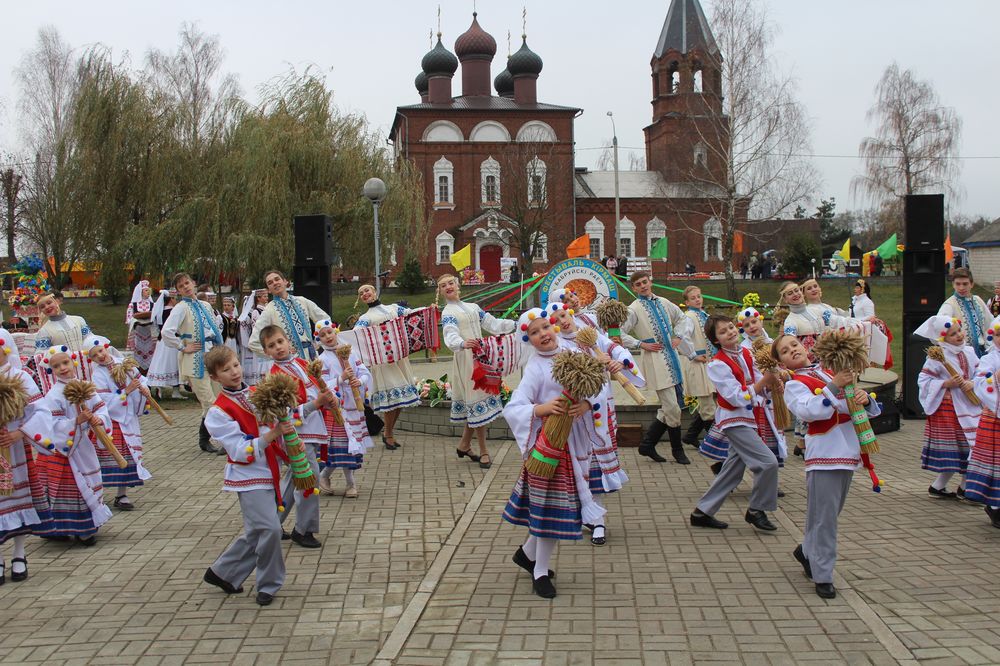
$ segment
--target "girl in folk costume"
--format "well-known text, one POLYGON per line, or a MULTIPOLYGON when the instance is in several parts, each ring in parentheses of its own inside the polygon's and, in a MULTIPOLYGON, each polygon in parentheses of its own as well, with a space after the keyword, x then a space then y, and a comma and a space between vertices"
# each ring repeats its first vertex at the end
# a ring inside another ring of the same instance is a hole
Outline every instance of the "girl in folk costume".
POLYGON ((180 393, 179 388, 180 382, 178 364, 178 352, 163 341, 160 331, 173 308, 174 299, 168 290, 161 290, 153 308, 152 318, 157 330, 157 340, 153 355, 146 376, 147 386, 157 389, 160 398, 164 398, 164 389, 172 388, 171 398, 178 400, 188 399, 180 393))
POLYGON ((1000 412, 1000 391, 997 377, 1000 372, 1000 317, 996 317, 987 331, 990 344, 990 352, 981 359, 973 382, 975 392, 982 405, 982 412, 968 465, 966 479, 966 498, 971 501, 982 503, 993 527, 1000 528, 1000 422, 997 417, 1000 412))
MULTIPOLYGON (((987 303, 987 308, 992 316, 995 317, 1000 316, 1000 280, 994 281, 994 294, 987 303)), ((992 346, 989 350, 992 351, 992 346)))
POLYGON ((871 291, 869 283, 863 279, 858 279, 854 285, 852 300, 849 313, 852 318, 863 321, 875 318, 875 306, 870 296, 871 291))
POLYGON ((710 428, 713 423, 716 407, 714 397, 715 391, 708 378, 706 367, 710 359, 717 353, 717 349, 705 337, 705 324, 709 316, 703 308, 703 298, 700 288, 692 285, 685 288, 683 294, 687 308, 685 315, 692 320, 692 325, 688 327, 688 334, 685 338, 686 344, 682 356, 682 365, 684 393, 697 401, 697 411, 692 422, 682 440, 685 444, 699 448, 698 438, 702 431, 710 428))
POLYGON ((45 322, 35 334, 35 345, 36 353, 40 353, 52 346, 60 346, 65 345, 71 349, 77 350, 81 348, 85 337, 90 334, 90 329, 87 323, 82 317, 65 314, 62 310, 60 303, 52 292, 47 292, 37 296, 36 303, 42 315, 46 318, 45 322))
MULTIPOLYGON (((803 543, 794 550, 793 555, 814 583, 817 595, 823 598, 832 598, 837 595, 833 583, 833 572, 837 554, 837 521, 847 497, 855 469, 861 464, 861 449, 843 388, 857 379, 851 370, 834 373, 812 364, 808 350, 792 335, 779 335, 772 346, 772 357, 793 374, 785 386, 785 399, 790 412, 807 424, 805 457, 807 504, 803 543)), ((869 416, 877 416, 881 411, 879 405, 861 390, 854 393, 858 405, 864 406, 869 416)))
MULTIPOLYGON (((47 456, 51 454, 47 444, 25 436, 21 428, 40 408, 41 394, 33 379, 23 370, 17 348, 9 332, 0 327, 0 383, 9 384, 0 390, 20 392, 18 402, 23 401, 23 413, 19 416, 3 414, 6 421, 0 429, 0 546, 12 538, 13 548, 10 575, 12 581, 19 582, 27 579, 28 573, 25 545, 28 534, 42 534, 51 520, 48 501, 38 474, 32 448, 47 456)), ((4 394, 0 398, 4 411, 17 409, 11 402, 15 397, 4 394)), ((0 554, 0 585, 4 584, 6 578, 4 558, 0 554)))
POLYGON ((477 348, 484 332, 493 335, 511 333, 514 329, 514 322, 509 320, 499 320, 484 311, 477 305, 461 301, 459 281, 454 275, 444 274, 438 280, 438 294, 445 298, 446 304, 442 311, 441 322, 444 342, 454 354, 455 372, 451 380, 452 394, 451 423, 465 425, 459 447, 459 456, 467 456, 478 463, 481 468, 488 469, 492 463, 486 444, 486 426, 501 415, 503 407, 499 396, 475 389, 472 378, 474 367, 473 349, 477 348), (471 453, 471 441, 474 432, 477 438, 480 452, 478 457, 471 453))
POLYGON ((919 401, 927 416, 924 435, 925 441, 921 456, 921 468, 939 473, 927 491, 932 497, 945 499, 965 496, 965 477, 970 449, 974 444, 982 407, 974 397, 973 381, 978 365, 978 359, 973 348, 965 344, 965 333, 960 319, 937 315, 926 320, 913 334, 932 340, 939 350, 928 350, 928 356, 918 377, 919 401), (956 492, 947 491, 946 485, 955 473, 959 473, 961 478, 956 492))
POLYGON ((156 344, 158 331, 152 316, 154 303, 151 298, 151 292, 149 280, 142 280, 135 286, 127 312, 125 321, 128 327, 127 349, 133 352, 134 359, 142 373, 146 373, 149 369, 156 344))
MULTIPOLYGON (((384 428, 382 434, 382 442, 387 450, 397 450, 401 445, 394 436, 394 427, 402 409, 419 403, 419 396, 412 379, 412 372, 408 358, 404 357, 396 362, 374 365, 371 370, 373 378, 374 390, 370 400, 370 405, 373 410, 382 414, 384 418, 384 428)), ((409 313, 409 309, 396 304, 388 305, 382 304, 374 287, 370 285, 362 285, 358 290, 358 299, 367 305, 368 310, 358 318, 355 326, 372 327, 409 313)))
MULTIPOLYGON (((561 347, 570 351, 586 353, 605 363, 608 373, 603 391, 591 401, 594 407, 595 429, 599 439, 592 442, 593 446, 587 455, 577 459, 580 465, 589 465, 588 480, 590 490, 599 506, 604 507, 601 496, 621 489, 629 479, 621 466, 618 454, 616 413, 610 376, 620 373, 636 388, 642 388, 645 384, 644 380, 635 374, 637 368, 629 351, 590 327, 585 327, 588 331, 582 332, 578 326, 574 311, 563 301, 550 302, 545 312, 556 320, 556 329, 559 333, 561 347)), ((593 545, 600 546, 606 543, 606 524, 584 524, 592 533, 591 541, 593 545)))
MULTIPOLYGON (((571 405, 567 405, 564 395, 569 388, 557 383, 553 375, 557 360, 562 365, 568 352, 560 350, 555 326, 544 310, 533 308, 523 313, 516 324, 523 343, 535 351, 524 367, 523 376, 503 412, 526 462, 522 469, 503 513, 503 519, 515 525, 528 527, 529 537, 513 556, 513 562, 532 574, 534 592, 545 599, 556 595, 550 563, 557 541, 582 539, 582 523, 601 524, 606 511, 594 499, 588 480, 590 466, 588 460, 595 441, 606 441, 606 424, 591 415, 595 405, 600 410, 600 398, 575 398, 571 405), (565 442, 549 442, 550 423, 565 426, 565 417, 573 418, 565 442)), ((602 390, 600 376, 601 364, 581 354, 570 354, 598 367, 597 386, 591 389, 596 394, 602 390)))
POLYGON ((584 311, 578 294, 576 291, 568 289, 556 289, 548 293, 548 304, 561 303, 567 305, 569 309, 575 311, 573 316, 578 328, 588 327, 593 328, 599 332, 603 332, 598 323, 596 314, 584 311))
POLYGON ((764 328, 763 317, 759 311, 752 307, 745 307, 737 317, 737 323, 742 335, 741 346, 746 348, 752 351, 754 342, 758 340, 762 340, 769 344, 772 343, 772 339, 764 328))
POLYGON ((78 405, 66 393, 68 387, 76 388, 71 382, 84 376, 81 363, 88 363, 81 353, 64 346, 48 348, 40 357, 39 374, 45 394, 38 410, 21 429, 36 441, 51 447, 52 455, 39 458, 37 462, 50 507, 52 519, 46 532, 46 538, 65 540, 72 538, 88 547, 96 543, 97 529, 111 518, 112 512, 104 503, 100 461, 90 435, 91 430, 99 426, 109 433, 113 427, 106 404, 96 392, 78 405))
POLYGON ((774 373, 757 374, 751 353, 740 345, 740 333, 731 318, 712 314, 704 325, 704 332, 709 341, 720 348, 707 367, 709 379, 716 388, 718 408, 715 415, 715 426, 729 442, 728 455, 712 484, 700 500, 690 518, 691 526, 725 529, 728 524, 715 518, 717 512, 733 490, 740 484, 748 467, 755 476, 745 520, 759 530, 772 531, 777 529, 765 512, 777 510, 778 476, 778 461, 761 436, 769 431, 773 439, 773 425, 767 419, 763 403, 766 389, 775 388, 780 380, 774 373))
POLYGON ((809 278, 802 283, 801 287, 806 302, 811 311, 823 318, 827 327, 839 328, 849 325, 849 315, 848 311, 823 303, 823 293, 819 282, 814 278, 809 278))
POLYGON ((240 334, 239 313, 236 309, 236 299, 232 296, 223 296, 223 310, 220 314, 221 321, 220 328, 224 344, 229 347, 239 356, 241 344, 240 341, 240 334))
POLYGON ((256 385, 270 367, 270 360, 255 353, 249 347, 250 337, 257 321, 263 312, 268 302, 267 290, 259 289, 250 292, 245 298, 239 315, 240 333, 241 362, 243 373, 243 379, 249 387, 256 385))
POLYGON ((105 402, 112 424, 112 429, 108 430, 120 455, 127 461, 127 467, 121 468, 113 457, 102 449, 98 451, 104 485, 115 492, 114 507, 127 511, 133 510, 134 506, 127 494, 127 488, 140 486, 152 476, 143 465, 143 441, 138 417, 146 411, 146 397, 149 391, 141 374, 135 372, 127 373, 128 381, 123 383, 114 368, 124 362, 107 338, 91 334, 85 341, 85 349, 92 366, 92 381, 97 388, 97 393, 105 402))
POLYGON ((333 494, 329 478, 335 468, 343 470, 347 486, 344 496, 348 498, 358 498, 358 492, 353 473, 362 467, 364 452, 373 447, 364 415, 365 396, 372 390, 372 375, 356 353, 345 346, 338 349, 337 335, 338 329, 329 319, 316 324, 316 335, 322 350, 319 359, 323 365, 323 379, 339 399, 343 424, 337 423, 332 410, 326 411, 325 422, 329 436, 319 482, 320 489, 327 494, 333 494))

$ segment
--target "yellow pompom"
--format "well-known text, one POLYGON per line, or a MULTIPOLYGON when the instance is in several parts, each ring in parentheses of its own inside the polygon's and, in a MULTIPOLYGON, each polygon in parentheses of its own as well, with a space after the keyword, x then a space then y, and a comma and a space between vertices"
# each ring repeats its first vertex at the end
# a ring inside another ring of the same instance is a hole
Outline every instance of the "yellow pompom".
POLYGON ((45 438, 42 443, 46 445, 51 444, 51 440, 49 438, 45 438))
POLYGON ((870 391, 869 396, 872 400, 875 400, 876 398, 876 394, 875 392, 871 392, 870 391))
POLYGON ((304 423, 300 420, 296 420, 294 423, 295 426, 298 427, 302 426, 302 423, 304 423))
POLYGON ((557 333, 559 333, 561 331, 561 327, 559 325, 555 325, 554 327, 554 331, 557 333))
POLYGON ((278 505, 277 510, 280 513, 284 513, 285 511, 285 507, 282 505, 278 505))
POLYGON ((939 336, 937 340, 940 342, 943 342, 945 338, 943 337, 945 336, 939 336))
POLYGON ((11 350, 10 348, 5 346, 3 349, 3 352, 7 355, 11 354, 11 350))
POLYGON ((339 327, 333 329, 335 333, 335 334, 339 334, 340 330, 339 327))
POLYGON ((823 391, 823 389, 821 388, 818 388, 814 389, 814 394, 817 395, 821 395, 823 391))
POLYGON ((991 378, 987 378, 986 383, 989 384, 993 384, 993 379, 991 378))
POLYGON ((954 323, 959 323, 959 319, 957 318, 953 318, 952 321, 954 323))
POLYGON ((751 394, 748 392, 744 394, 744 399, 749 400, 752 398, 751 394))
POLYGON ((572 309, 569 309, 568 311, 569 315, 573 316, 575 313, 576 312, 572 309))
POLYGON ((68 439, 66 443, 67 443, 67 446, 73 446, 74 442, 73 443, 73 439, 68 439))
POLYGON ((602 422, 600 421, 595 421, 595 427, 599 427, 598 428, 602 426, 602 422))
POLYGON ((534 312, 530 312, 529 314, 528 312, 528 317, 529 321, 530 321, 534 320, 537 316, 534 312))
POLYGON ((74 361, 73 363, 74 367, 78 367, 79 366, 79 362, 78 361, 74 361))
POLYGON ((247 454, 252 454, 254 449, 252 445, 248 446, 247 446, 245 450, 247 454))

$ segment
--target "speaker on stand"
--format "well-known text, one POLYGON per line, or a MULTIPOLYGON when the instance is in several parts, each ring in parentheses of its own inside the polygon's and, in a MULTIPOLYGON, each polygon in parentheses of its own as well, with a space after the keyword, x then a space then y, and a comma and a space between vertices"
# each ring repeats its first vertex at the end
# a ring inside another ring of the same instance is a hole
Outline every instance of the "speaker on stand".
POLYGON ((331 266, 334 260, 332 225, 330 218, 325 215, 302 215, 294 217, 294 233, 295 261, 293 272, 294 293, 312 301, 325 311, 330 312, 332 301, 332 284, 331 266))

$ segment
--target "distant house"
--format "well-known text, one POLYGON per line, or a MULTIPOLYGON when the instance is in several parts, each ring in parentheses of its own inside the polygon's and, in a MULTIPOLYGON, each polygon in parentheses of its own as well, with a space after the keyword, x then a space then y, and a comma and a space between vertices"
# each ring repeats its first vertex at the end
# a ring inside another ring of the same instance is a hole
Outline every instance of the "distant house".
POLYGON ((982 285, 989 286, 995 281, 1000 280, 1000 217, 989 225, 971 236, 963 242, 963 246, 968 252, 968 261, 976 282, 982 285))

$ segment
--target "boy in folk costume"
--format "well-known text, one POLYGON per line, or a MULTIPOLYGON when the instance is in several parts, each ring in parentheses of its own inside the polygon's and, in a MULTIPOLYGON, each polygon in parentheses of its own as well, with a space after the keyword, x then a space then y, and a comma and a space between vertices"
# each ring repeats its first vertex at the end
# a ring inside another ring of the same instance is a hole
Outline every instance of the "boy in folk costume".
POLYGON ((757 374, 750 351, 740 346, 740 333, 731 318, 720 315, 711 315, 703 328, 708 341, 720 349, 707 366, 708 377, 717 390, 716 399, 718 406, 715 416, 715 424, 729 442, 728 456, 708 490, 702 497, 690 517, 691 526, 725 529, 728 524, 715 518, 717 512, 733 490, 740 484, 748 467, 755 476, 745 520, 758 529, 766 531, 777 530, 765 512, 777 510, 778 476, 778 461, 761 436, 760 431, 770 428, 761 399, 766 388, 775 388, 779 380, 774 373, 757 374))
POLYGON ((65 345, 74 350, 80 349, 86 336, 90 334, 90 329, 86 321, 81 317, 67 314, 62 311, 60 301, 53 292, 47 292, 39 295, 36 300, 39 310, 46 319, 34 336, 36 353, 40 353, 52 346, 60 346, 65 345))
POLYGON ((524 345, 534 350, 523 370, 523 376, 503 411, 524 459, 539 457, 557 465, 551 478, 534 473, 523 466, 502 517, 511 524, 529 527, 529 537, 513 556, 513 562, 531 574, 534 593, 544 598, 552 598, 556 595, 550 563, 558 540, 581 540, 583 523, 601 524, 606 511, 594 499, 588 482, 591 441, 608 425, 592 417, 593 405, 587 400, 579 400, 567 409, 563 398, 564 388, 552 378, 554 358, 561 352, 554 323, 541 308, 532 308, 521 315, 516 324, 524 345), (566 414, 574 418, 565 448, 559 451, 545 445, 539 438, 549 416, 566 414))
POLYGON ((938 315, 959 319, 965 323, 967 343, 973 347, 978 358, 984 356, 990 349, 987 338, 987 329, 992 319, 989 309, 979 296, 973 294, 974 283, 971 271, 966 268, 957 268, 952 273, 953 295, 944 301, 939 310, 938 315))
POLYGON ((223 490, 237 493, 245 530, 204 573, 204 580, 230 594, 241 593, 243 581, 256 570, 257 603, 262 606, 269 605, 285 580, 285 565, 281 548, 282 530, 279 515, 282 505, 280 485, 279 459, 288 461, 280 437, 295 432, 292 423, 287 421, 264 433, 258 422, 255 409, 249 399, 250 390, 243 381, 239 359, 230 348, 221 345, 206 354, 205 365, 212 379, 221 385, 221 390, 206 417, 206 423, 212 437, 221 443, 227 454, 223 490))
POLYGON ((338 425, 331 410, 326 410, 325 422, 329 436, 321 474, 319 478, 319 487, 324 493, 333 494, 329 478, 334 469, 342 469, 347 486, 344 494, 345 498, 358 498, 358 491, 353 474, 363 466, 363 453, 373 447, 364 415, 364 402, 366 394, 372 390, 372 375, 353 349, 346 359, 337 354, 337 328, 330 319, 316 324, 316 335, 322 351, 319 357, 323 364, 323 378, 328 387, 332 389, 340 401, 340 409, 344 423, 338 425), (355 392, 362 402, 356 401, 355 392))
POLYGON ((629 316, 620 328, 623 345, 634 351, 642 348, 640 367, 648 388, 654 390, 661 405, 656 417, 645 433, 638 452, 658 463, 667 462, 655 449, 664 432, 668 434, 674 459, 679 464, 691 464, 684 451, 680 428, 682 395, 680 390, 683 379, 680 361, 676 349, 688 334, 691 322, 678 307, 666 299, 653 294, 651 276, 646 272, 640 271, 631 275, 631 282, 638 298, 629 306, 629 316))
POLYGON ((446 301, 441 317, 443 341, 454 354, 455 372, 451 379, 452 395, 451 424, 465 425, 458 449, 458 456, 467 456, 479 464, 480 468, 487 469, 493 464, 486 445, 486 426, 501 415, 503 406, 499 396, 475 388, 473 380, 474 361, 473 350, 478 347, 484 331, 492 336, 510 333, 514 330, 514 322, 495 318, 481 309, 479 305, 461 301, 459 281, 454 275, 444 274, 438 280, 438 292, 446 301), (471 442, 474 434, 477 438, 480 450, 478 457, 471 453, 471 442))
POLYGON ((685 444, 699 448, 698 438, 702 431, 710 428, 714 421, 716 406, 714 398, 715 391, 707 375, 706 365, 718 350, 705 338, 704 328, 709 315, 703 308, 703 298, 700 288, 692 285, 685 288, 683 294, 687 308, 686 316, 691 319, 691 324, 688 328, 686 351, 682 359, 683 385, 685 395, 695 398, 698 404, 693 420, 682 440, 685 444))
POLYGON ((153 304, 149 280, 141 280, 134 288, 127 310, 125 323, 128 327, 127 349, 133 352, 134 358, 141 372, 145 374, 149 369, 156 343, 156 326, 152 317, 153 304))
POLYGON ((214 346, 222 343, 222 337, 215 321, 214 314, 209 306, 196 298, 196 285, 188 273, 177 273, 173 279, 173 285, 182 299, 171 312, 162 329, 162 338, 166 344, 180 352, 178 361, 180 381, 191 386, 201 406, 202 414, 199 435, 199 447, 206 452, 224 455, 225 451, 212 445, 210 436, 204 422, 204 418, 214 401, 217 390, 205 368, 204 355, 214 346))
POLYGON ((220 329, 224 345, 230 347, 239 357, 240 353, 240 332, 239 313, 236 309, 236 299, 232 296, 223 296, 223 310, 220 314, 221 320, 221 324, 220 329))
POLYGON ((982 405, 982 411, 968 465, 966 479, 966 499, 982 503, 993 527, 1000 528, 1000 422, 997 415, 1000 411, 1000 391, 997 378, 1000 371, 1000 316, 992 321, 987 333, 991 351, 981 359, 973 382, 975 392, 982 405))
POLYGON ((249 349, 255 353, 266 356, 259 333, 267 326, 279 326, 284 332, 294 354, 306 361, 316 358, 316 351, 313 341, 313 322, 327 320, 331 317, 317 305, 306 297, 288 295, 289 282, 281 271, 274 269, 265 272, 264 281, 273 300, 266 306, 254 325, 249 342, 249 349))
MULTIPOLYGON (((808 351, 794 335, 779 335, 772 346, 772 357, 793 374, 785 386, 785 398, 789 411, 807 424, 805 456, 807 504, 803 543, 794 550, 793 555, 814 583, 817 595, 823 598, 834 598, 833 572, 837 554, 837 522, 845 502, 855 470, 861 463, 861 450, 843 388, 857 380, 853 372, 847 371, 834 373, 812 364, 808 351)), ((870 417, 882 413, 879 405, 862 391, 856 391, 855 398, 857 404, 864 407, 870 417)))
MULTIPOLYGON (((268 326, 260 331, 259 338, 264 350, 273 362, 270 373, 285 373, 298 381, 299 404, 295 422, 297 433, 304 446, 306 454, 314 475, 319 478, 318 455, 320 446, 328 442, 329 437, 326 428, 323 408, 336 403, 336 399, 329 390, 321 391, 317 381, 307 371, 307 362, 292 353, 292 347, 282 328, 277 326, 268 326)), ((294 489, 292 470, 288 469, 282 489, 282 494, 285 510, 282 514, 281 521, 285 520, 294 506, 298 504, 295 527, 291 534, 291 540, 298 545, 308 548, 318 548, 322 545, 313 534, 319 531, 319 493, 294 489)))
MULTIPOLYGON (((613 391, 608 374, 603 392, 592 400, 597 435, 601 439, 592 441, 593 446, 586 456, 577 460, 580 464, 589 466, 588 483, 595 502, 603 508, 602 495, 622 489, 628 478, 620 463, 617 444, 617 423, 613 391), (607 424, 606 428, 600 427, 603 422, 607 424)), ((545 312, 555 319, 561 348, 594 356, 606 363, 607 372, 613 374, 621 372, 636 388, 642 388, 645 384, 644 380, 635 374, 636 367, 631 355, 627 350, 594 329, 596 345, 590 346, 581 342, 580 333, 574 311, 562 300, 549 303, 545 312)), ((597 546, 606 545, 606 524, 585 524, 583 525, 592 532, 591 543, 597 546)))
POLYGON ((65 540, 72 538, 87 547, 96 543, 97 529, 111 518, 112 512, 104 503, 100 462, 90 435, 93 428, 100 427, 110 433, 112 426, 110 416, 103 399, 96 393, 78 407, 65 396, 66 383, 83 376, 80 364, 88 362, 79 353, 64 346, 48 348, 40 357, 39 372, 43 387, 47 390, 38 410, 21 429, 36 441, 48 446, 53 455, 41 457, 37 461, 50 506, 52 519, 47 526, 46 538, 65 540))
MULTIPOLYGON (((29 576, 25 549, 28 534, 43 534, 51 520, 48 501, 37 470, 32 448, 46 456, 52 455, 48 445, 24 434, 22 427, 40 408, 42 395, 34 381, 22 368, 16 344, 8 331, 0 327, 0 373, 5 379, 19 382, 25 397, 24 414, 0 426, 0 476, 10 475, 6 481, 0 478, 0 546, 13 539, 13 550, 9 578, 14 582, 21 582, 29 576)), ((0 586, 6 581, 5 559, 0 553, 0 586)))
POLYGON ((935 359, 936 353, 930 352, 918 377, 919 401, 927 416, 924 435, 925 441, 921 456, 921 468, 939 473, 928 489, 930 496, 940 499, 965 498, 965 477, 970 449, 974 444, 982 407, 971 400, 974 393, 973 382, 979 360, 972 348, 965 343, 965 334, 961 320, 934 314, 913 333, 931 340, 941 350, 941 358, 935 359), (947 483, 955 473, 961 474, 956 494, 947 490, 947 483), (954 377, 951 370, 957 373, 954 377))
POLYGON ((105 401, 113 428, 108 430, 118 451, 128 464, 124 469, 120 467, 112 456, 102 449, 98 450, 104 486, 115 491, 114 507, 126 511, 134 510, 134 504, 127 495, 127 488, 141 486, 152 476, 143 465, 143 442, 139 419, 140 415, 146 412, 149 390, 142 375, 133 370, 126 383, 118 383, 112 370, 123 361, 107 338, 91 334, 85 341, 85 349, 92 366, 92 381, 97 389, 97 394, 105 401))

